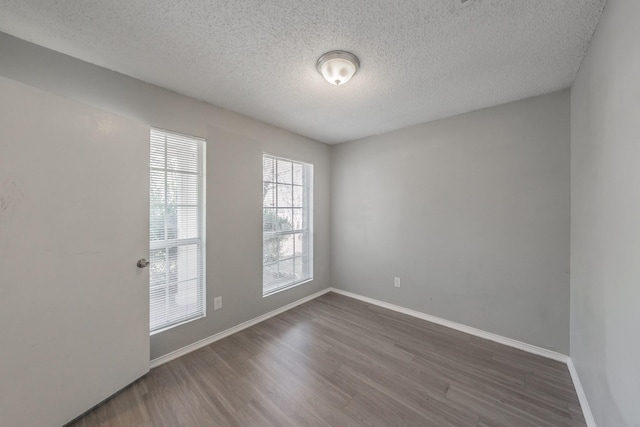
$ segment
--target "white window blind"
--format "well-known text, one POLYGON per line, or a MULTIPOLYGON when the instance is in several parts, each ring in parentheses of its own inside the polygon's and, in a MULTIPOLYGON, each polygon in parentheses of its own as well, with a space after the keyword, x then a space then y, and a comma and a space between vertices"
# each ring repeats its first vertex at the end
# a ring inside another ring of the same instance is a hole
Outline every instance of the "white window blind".
POLYGON ((263 159, 263 295, 265 296, 312 279, 313 275, 312 236, 312 165, 264 154, 263 159))
POLYGON ((150 330, 152 334, 176 325, 205 315, 205 140, 152 128, 150 147, 150 322, 150 330))

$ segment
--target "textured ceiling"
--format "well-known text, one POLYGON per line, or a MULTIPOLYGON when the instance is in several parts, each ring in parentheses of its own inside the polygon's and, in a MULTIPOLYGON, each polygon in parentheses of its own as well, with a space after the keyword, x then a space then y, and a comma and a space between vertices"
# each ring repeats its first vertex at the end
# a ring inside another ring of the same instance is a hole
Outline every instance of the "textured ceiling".
POLYGON ((328 143, 341 142, 565 88, 572 84, 606 0, 468 0, 463 6, 460 0, 276 0, 0 0, 0 31, 283 128, 328 143), (327 84, 314 68, 319 55, 338 48, 354 52, 361 61, 361 70, 347 85, 337 87, 327 84))

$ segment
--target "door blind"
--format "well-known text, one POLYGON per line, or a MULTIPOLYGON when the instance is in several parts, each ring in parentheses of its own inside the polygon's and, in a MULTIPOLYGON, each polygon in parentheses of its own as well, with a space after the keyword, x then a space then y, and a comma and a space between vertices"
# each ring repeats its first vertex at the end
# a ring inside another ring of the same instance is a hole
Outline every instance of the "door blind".
POLYGON ((150 140, 150 332, 154 333, 205 315, 205 144, 206 140, 152 128, 150 140))

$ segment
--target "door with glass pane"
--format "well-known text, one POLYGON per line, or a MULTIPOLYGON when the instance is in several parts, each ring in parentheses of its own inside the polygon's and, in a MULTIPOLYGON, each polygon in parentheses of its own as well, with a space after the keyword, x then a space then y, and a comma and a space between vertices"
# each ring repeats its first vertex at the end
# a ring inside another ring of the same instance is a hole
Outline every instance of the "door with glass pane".
POLYGON ((0 248, 0 424, 8 426, 62 426, 149 371, 149 268, 139 268, 136 261, 149 255, 149 127, 138 122, 0 77, 0 248))

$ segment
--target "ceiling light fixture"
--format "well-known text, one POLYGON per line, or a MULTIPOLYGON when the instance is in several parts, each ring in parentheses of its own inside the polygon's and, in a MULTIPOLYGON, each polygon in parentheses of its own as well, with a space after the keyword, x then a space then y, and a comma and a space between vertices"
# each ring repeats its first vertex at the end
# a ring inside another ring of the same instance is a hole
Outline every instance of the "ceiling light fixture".
POLYGON ((338 50, 325 53, 317 60, 317 69, 330 84, 337 85, 342 85, 347 83, 356 73, 360 65, 358 58, 351 53, 345 51, 338 50))

